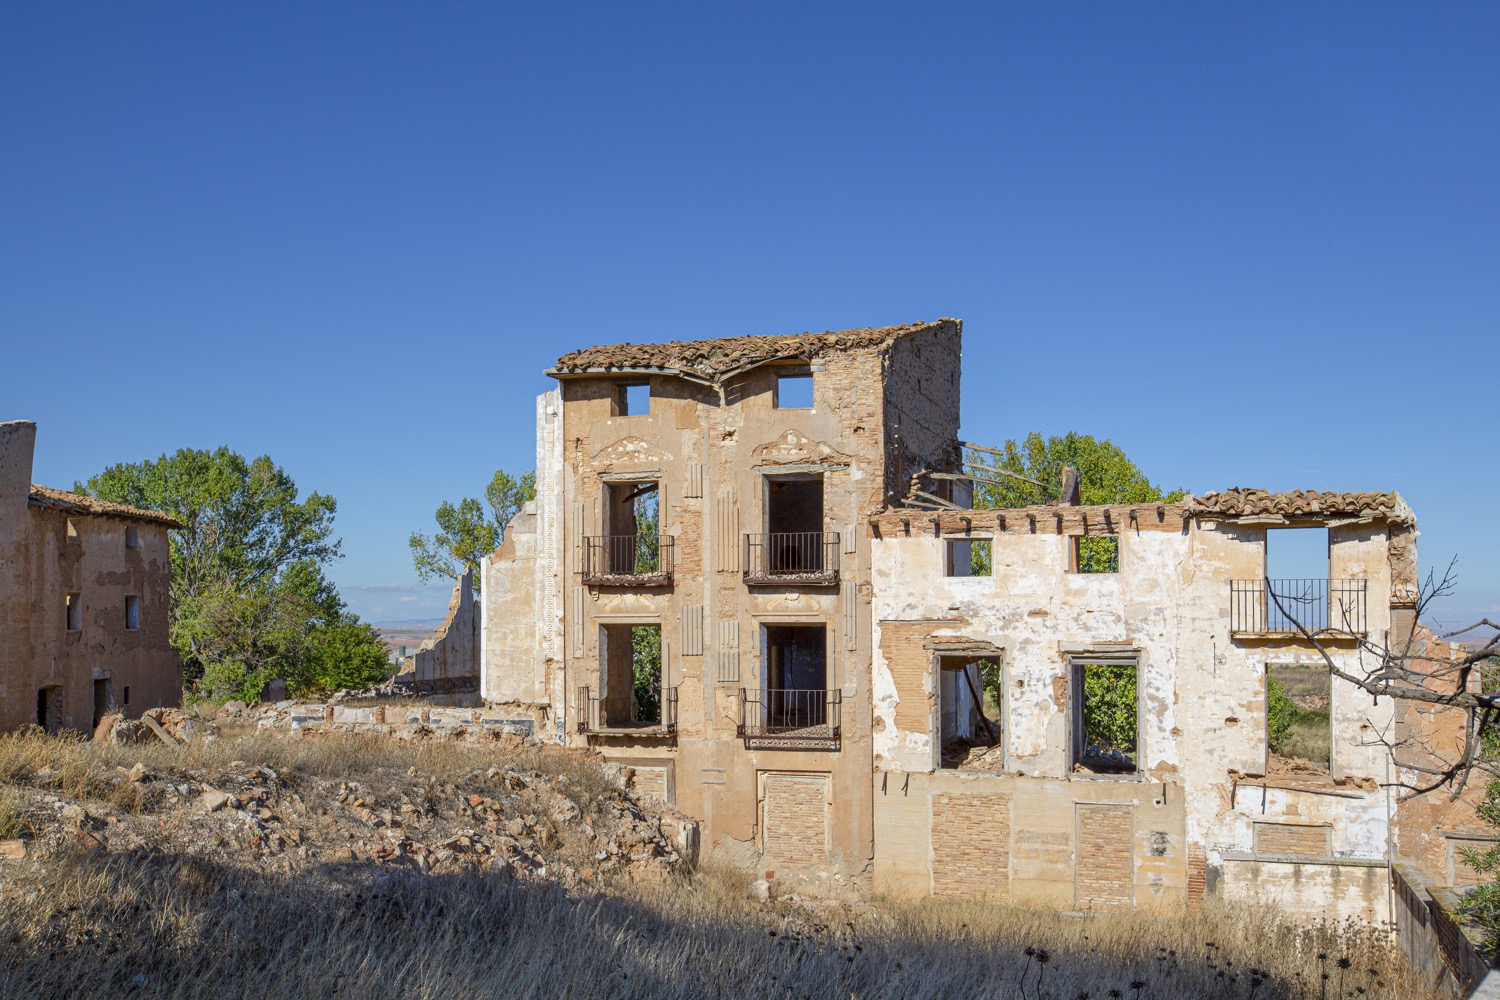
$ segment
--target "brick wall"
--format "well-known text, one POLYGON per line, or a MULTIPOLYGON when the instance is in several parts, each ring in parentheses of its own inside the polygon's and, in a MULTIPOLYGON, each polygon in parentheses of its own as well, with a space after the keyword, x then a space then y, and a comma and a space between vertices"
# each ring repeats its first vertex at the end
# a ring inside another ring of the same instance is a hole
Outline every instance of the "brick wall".
POLYGON ((924 648, 922 640, 931 634, 934 625, 927 623, 881 622, 881 651, 888 665, 897 690, 899 700, 896 708, 895 723, 900 730, 927 734, 931 723, 932 695, 925 689, 932 664, 932 651, 924 648))
POLYGON ((1075 884, 1075 908, 1080 911, 1127 911, 1133 907, 1133 808, 1127 805, 1092 805, 1078 804, 1077 809, 1077 854, 1075 884))
POLYGON ((1011 824, 1011 801, 1009 796, 980 796, 940 793, 932 796, 932 890, 935 894, 980 895, 1009 900, 1009 871, 1011 824))
POLYGON ((1331 854, 1331 828, 1325 825, 1308 825, 1261 822, 1255 824, 1255 849, 1257 854, 1266 855, 1312 857, 1325 857, 1331 854))
POLYGON ((660 800, 664 805, 667 801, 667 783, 665 767, 645 767, 635 766, 633 778, 631 784, 631 791, 638 797, 654 797, 660 800))
POLYGON ((764 853, 768 859, 795 867, 818 867, 826 864, 828 838, 827 775, 764 774, 763 834, 764 853))
POLYGON ((1186 905, 1189 913, 1201 912, 1202 903, 1206 893, 1207 881, 1207 868, 1206 851, 1201 844, 1188 844, 1187 895, 1186 905))

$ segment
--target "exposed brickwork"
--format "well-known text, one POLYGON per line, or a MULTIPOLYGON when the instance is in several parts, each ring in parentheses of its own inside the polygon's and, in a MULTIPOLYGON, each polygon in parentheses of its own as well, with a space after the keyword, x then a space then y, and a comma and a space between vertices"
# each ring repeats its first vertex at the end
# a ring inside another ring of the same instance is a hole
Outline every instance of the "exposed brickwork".
POLYGON ((1203 900, 1206 894, 1207 882, 1207 863, 1206 852, 1203 846, 1197 843, 1188 845, 1187 878, 1187 908, 1190 914, 1201 912, 1203 900))
POLYGON ((1315 825, 1272 823, 1255 823, 1255 849, 1258 854, 1284 856, 1316 857, 1327 856, 1331 853, 1330 828, 1325 825, 1315 825))
POLYGON ((644 767, 636 766, 631 784, 631 791, 638 797, 654 797, 663 803, 667 803, 667 783, 665 767, 644 767))
POLYGON ((1081 911, 1127 911, 1133 907, 1133 854, 1132 845, 1133 807, 1126 805, 1077 805, 1077 855, 1075 885, 1075 907, 1081 911))
POLYGON ((794 867, 817 867, 827 863, 828 833, 828 777, 817 775, 766 774, 764 778, 764 853, 768 859, 794 867))
POLYGON ((881 651, 890 668, 899 698, 894 722, 899 729, 923 733, 927 732, 931 723, 932 695, 926 690, 932 662, 932 651, 925 648, 922 641, 933 631, 933 625, 926 623, 881 622, 881 651))
POLYGON ((941 793, 932 797, 933 894, 982 895, 1008 901, 1011 827, 1011 801, 1009 796, 975 796, 941 793))

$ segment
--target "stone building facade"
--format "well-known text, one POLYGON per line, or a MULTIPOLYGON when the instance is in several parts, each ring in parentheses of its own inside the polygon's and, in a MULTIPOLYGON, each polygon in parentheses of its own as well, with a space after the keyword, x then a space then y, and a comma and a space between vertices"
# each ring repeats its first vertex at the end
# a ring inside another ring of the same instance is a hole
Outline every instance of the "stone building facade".
MULTIPOLYGON (((1020 510, 970 510, 959 436, 960 323, 941 321, 875 330, 592 348, 564 356, 550 372, 559 386, 538 399, 537 493, 482 568, 481 693, 565 743, 593 746, 703 825, 704 849, 828 892, 975 895, 1081 911, 1194 908, 1206 896, 1276 898, 1307 914, 1386 920, 1392 912, 1389 872, 1402 805, 1389 786, 1399 769, 1379 739, 1413 723, 1402 708, 1329 678, 1318 651, 1287 622, 1289 613, 1335 635, 1323 645, 1346 667, 1357 661, 1356 635, 1378 643, 1410 627, 1417 582, 1414 515, 1397 494, 1224 491, 1173 503, 1088 508, 1063 500, 1020 510), (1267 581, 1267 532, 1301 527, 1326 531, 1327 564, 1315 580, 1267 581), (1272 689, 1296 700, 1297 736, 1319 761, 1272 750, 1272 689)), ((1472 811, 1449 824, 1473 834, 1472 811)))
POLYGON ((90 731, 108 711, 136 717, 149 708, 178 705, 181 693, 180 663, 168 640, 170 569, 168 530, 177 523, 161 513, 112 504, 31 483, 37 426, 29 421, 0 422, 0 731, 35 723, 52 732, 64 729, 90 731))

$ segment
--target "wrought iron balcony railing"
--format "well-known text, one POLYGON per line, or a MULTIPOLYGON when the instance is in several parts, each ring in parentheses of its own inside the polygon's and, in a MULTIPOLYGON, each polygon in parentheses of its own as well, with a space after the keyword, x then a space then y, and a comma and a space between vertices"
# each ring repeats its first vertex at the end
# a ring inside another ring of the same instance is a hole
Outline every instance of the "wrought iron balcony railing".
POLYGON ((838 533, 821 532, 747 534, 745 538, 743 578, 747 583, 827 586, 838 583, 840 539, 838 533))
POLYGON ((584 539, 583 579, 585 583, 646 586, 670 584, 673 576, 674 538, 669 535, 617 535, 613 536, 589 536, 584 539))
POLYGON ((742 739, 765 742, 772 741, 783 746, 836 746, 841 740, 842 691, 838 689, 791 690, 787 689, 762 690, 742 688, 740 692, 740 719, 736 735, 742 739))
POLYGON ((664 689, 661 693, 659 721, 631 719, 627 708, 624 718, 613 718, 601 693, 586 685, 578 687, 574 708, 577 732, 581 734, 610 735, 637 735, 674 736, 677 730, 678 689, 674 687, 664 689))
POLYGON ((1258 580, 1234 580, 1230 582, 1230 630, 1233 635, 1299 635, 1303 629, 1310 633, 1329 633, 1359 635, 1367 633, 1368 579, 1262 579, 1258 580))

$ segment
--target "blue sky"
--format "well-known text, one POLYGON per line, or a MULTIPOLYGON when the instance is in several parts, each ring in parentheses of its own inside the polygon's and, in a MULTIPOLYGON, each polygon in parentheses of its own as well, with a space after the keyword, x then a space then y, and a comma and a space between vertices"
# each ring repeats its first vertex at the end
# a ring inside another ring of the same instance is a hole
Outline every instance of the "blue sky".
POLYGON ((405 542, 443 499, 479 494, 494 469, 531 466, 533 402, 555 357, 586 344, 844 328, 957 315, 965 320, 964 436, 977 441, 1072 430, 1111 438, 1165 487, 1399 489, 1418 512, 1427 567, 1459 557, 1460 586, 1438 618, 1500 614, 1494 371, 1500 289, 1500 5, 933 4, 132 5, 7 4, 0 13, 0 342, 0 417, 38 420, 37 480, 64 487, 110 463, 219 444, 277 459, 303 487, 336 495, 346 555, 332 573, 355 609, 376 620, 434 617, 446 606, 446 587, 418 587, 405 542))

